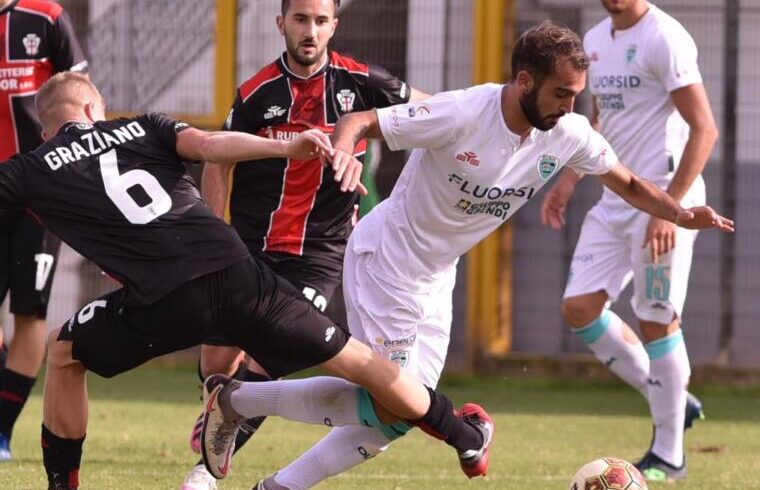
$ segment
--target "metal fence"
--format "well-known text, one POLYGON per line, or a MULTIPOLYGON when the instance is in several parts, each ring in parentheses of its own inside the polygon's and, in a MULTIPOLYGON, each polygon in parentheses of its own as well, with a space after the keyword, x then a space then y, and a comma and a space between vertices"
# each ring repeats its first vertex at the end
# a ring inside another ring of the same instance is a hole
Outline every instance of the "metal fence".
MULTIPOLYGON (((709 204, 735 214, 739 228, 734 238, 724 238, 715 232, 705 232, 698 238, 689 295, 684 314, 684 327, 693 363, 711 363, 719 360, 732 366, 760 366, 760 301, 754 300, 760 289, 760 213, 754 212, 760 200, 760 113, 760 97, 755 80, 760 73, 760 0, 715 0, 662 0, 653 2, 683 22, 700 48, 700 64, 712 106, 721 128, 721 139, 706 170, 709 204)), ((68 0, 63 2, 74 18, 91 61, 92 76, 114 109, 121 111, 159 110, 187 114, 205 114, 215 110, 214 61, 220 54, 214 39, 214 15, 222 0, 68 0)), ((384 66, 419 89, 431 92, 470 86, 472 70, 474 0, 343 0, 339 30, 332 47, 384 66)), ((513 351, 551 355, 587 351, 562 324, 558 311, 569 261, 582 218, 599 193, 599 186, 587 178, 570 206, 568 227, 558 235, 541 227, 538 220, 539 195, 516 216, 512 262, 502 266, 513 268, 513 351)), ((237 0, 236 82, 241 82, 281 54, 283 42, 273 23, 281 2, 274 0, 237 0)), ((520 32, 534 23, 551 17, 583 33, 606 15, 598 0, 516 0, 517 26, 505 26, 507 33, 520 32)), ((80 303, 111 286, 91 268, 83 268, 81 260, 66 250, 55 282, 50 319, 53 326, 68 317, 80 303)), ((450 357, 454 364, 464 359, 466 341, 464 277, 462 273, 455 294, 455 317, 450 357)), ((403 164, 404 155, 385 152, 377 180, 381 191, 388 194, 403 164)), ((618 301, 618 309, 628 321, 634 322, 625 296, 618 301)), ((339 300, 331 313, 341 316, 339 300)), ((588 103, 581 100, 580 111, 588 110, 588 103)))

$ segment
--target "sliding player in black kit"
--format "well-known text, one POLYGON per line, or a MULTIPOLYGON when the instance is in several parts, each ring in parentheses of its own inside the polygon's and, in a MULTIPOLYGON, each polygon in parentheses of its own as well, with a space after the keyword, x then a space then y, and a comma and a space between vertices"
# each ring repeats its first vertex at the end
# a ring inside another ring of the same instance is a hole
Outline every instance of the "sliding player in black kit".
MULTIPOLYGON (((87 419, 86 370, 110 378, 157 356, 199 344, 209 335, 225 335, 257 359, 268 371, 288 366, 289 372, 320 364, 328 371, 366 388, 335 378, 320 378, 308 384, 291 381, 264 383, 237 383, 218 375, 205 384, 213 396, 207 404, 213 424, 204 431, 204 462, 216 478, 226 476, 239 423, 252 414, 278 415, 299 421, 337 425, 387 425, 404 418, 456 448, 464 467, 486 460, 494 428, 490 421, 457 417, 448 398, 426 387, 386 359, 381 358, 311 306, 301 293, 251 256, 237 234, 209 211, 183 166, 183 160, 238 161, 278 156, 301 159, 320 151, 331 154, 330 142, 323 133, 312 129, 290 143, 267 140, 236 132, 207 133, 155 114, 105 122, 103 99, 86 77, 67 72, 53 77, 39 92, 37 106, 47 143, 0 165, 0 209, 26 207, 64 241, 125 285, 85 306, 49 337, 42 434, 43 458, 51 490, 76 490, 87 419), (378 401, 365 404, 364 388, 378 401), (266 398, 260 395, 262 384, 270 387, 266 398)), ((352 191, 359 182, 352 178, 344 184, 352 191)))

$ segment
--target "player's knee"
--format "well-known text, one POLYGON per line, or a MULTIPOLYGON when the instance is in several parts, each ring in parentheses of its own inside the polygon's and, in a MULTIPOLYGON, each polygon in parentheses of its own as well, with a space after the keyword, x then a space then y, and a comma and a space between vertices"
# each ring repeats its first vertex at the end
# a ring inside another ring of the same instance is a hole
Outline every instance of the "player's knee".
POLYGON ((206 376, 213 374, 225 374, 231 376, 236 372, 239 362, 243 359, 244 353, 238 348, 234 347, 206 346, 202 346, 201 363, 201 372, 206 376))
POLYGON ((586 326, 595 320, 601 314, 601 310, 597 307, 581 297, 572 297, 570 298, 565 298, 561 306, 561 313, 563 320, 573 328, 578 328, 586 326))
POLYGON ((72 358, 72 342, 60 338, 61 328, 56 328, 49 333, 47 339, 47 369, 60 369, 79 363, 72 358))

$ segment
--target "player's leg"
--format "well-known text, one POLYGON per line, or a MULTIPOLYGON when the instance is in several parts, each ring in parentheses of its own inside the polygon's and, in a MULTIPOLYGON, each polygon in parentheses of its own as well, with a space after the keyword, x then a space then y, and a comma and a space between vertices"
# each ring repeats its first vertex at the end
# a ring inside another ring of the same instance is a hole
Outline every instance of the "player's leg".
POLYGON ((562 318, 570 325, 576 335, 588 345, 598 359, 622 379, 647 397, 647 379, 649 371, 649 361, 642 343, 628 325, 608 307, 610 298, 614 301, 630 279, 630 262, 628 241, 599 217, 598 207, 587 213, 573 257, 562 306, 562 318))
MULTIPOLYGON (((388 311, 367 298, 377 299, 383 296, 382 291, 373 291, 366 282, 359 288, 357 281, 363 279, 355 274, 357 257, 347 254, 344 272, 344 296, 346 303, 348 324, 354 337, 368 345, 385 357, 399 364, 407 371, 413 373, 426 385, 435 388, 443 368, 450 338, 451 312, 450 300, 453 281, 436 295, 427 295, 420 306, 425 310, 418 322, 413 322, 408 329, 401 328, 388 331, 392 322, 383 313, 388 311), (359 301, 360 290, 365 301, 359 301)), ((339 427, 332 430, 314 446, 309 449, 290 464, 258 484, 264 490, 276 490, 283 488, 298 490, 312 488, 329 477, 342 473, 384 452, 392 441, 400 437, 405 431, 403 426, 376 428, 362 427, 339 427)), ((358 268, 364 273, 365 269, 359 256, 358 268)))
POLYGON ((10 443, 13 427, 29 396, 44 357, 47 331, 46 321, 47 307, 61 241, 47 231, 32 217, 26 213, 21 213, 11 232, 10 280, 11 302, 10 309, 14 316, 14 337, 9 346, 5 368, 0 375, 0 438, 10 443))
MULTIPOLYGON (((263 415, 278 415, 292 420, 336 426, 361 424, 373 426, 396 422, 401 418, 412 422, 456 448, 464 460, 463 467, 471 461, 482 460, 490 442, 493 426, 490 420, 484 421, 482 408, 478 415, 457 417, 449 398, 429 388, 365 345, 348 337, 346 333, 308 305, 289 284, 274 276, 274 284, 263 290, 261 296, 272 293, 272 298, 262 297, 271 315, 261 317, 262 329, 253 337, 245 330, 236 331, 236 340, 271 373, 287 374, 287 369, 296 370, 320 363, 330 372, 365 387, 377 401, 366 408, 366 418, 358 409, 363 390, 342 380, 330 378, 239 384, 216 378, 207 381, 206 386, 211 393, 204 429, 204 456, 207 468, 214 474, 223 477, 229 465, 232 442, 240 421, 244 418, 263 415)), ((258 275, 266 276, 268 270, 261 270, 258 275)), ((485 467, 480 467, 477 474, 483 474, 485 467)), ((257 284, 269 282, 256 279, 257 284)))
POLYGON ((689 396, 687 390, 691 371, 680 323, 680 319, 686 295, 696 232, 688 230, 677 229, 675 248, 670 253, 660 256, 657 263, 653 263, 646 249, 634 253, 635 289, 632 305, 639 321, 650 362, 648 399, 655 429, 651 448, 644 460, 639 463, 646 476, 651 479, 676 479, 686 477, 683 447, 683 433, 685 425, 691 425, 691 420, 685 421, 689 396))

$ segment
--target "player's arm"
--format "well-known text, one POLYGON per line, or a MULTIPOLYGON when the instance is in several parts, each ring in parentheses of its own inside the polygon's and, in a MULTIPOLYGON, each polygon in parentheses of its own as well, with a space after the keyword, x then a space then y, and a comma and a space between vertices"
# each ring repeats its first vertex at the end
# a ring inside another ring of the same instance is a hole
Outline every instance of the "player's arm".
POLYGON ((410 95, 409 102, 417 102, 425 100, 431 97, 431 95, 427 93, 421 91, 412 87, 410 95))
POLYGON ((590 122, 591 126, 595 131, 599 131, 600 126, 599 117, 599 110, 597 104, 596 96, 592 96, 592 114, 590 118, 590 122))
POLYGON ((228 187, 227 178, 232 164, 216 164, 213 162, 206 162, 202 171, 201 184, 201 195, 215 215, 224 220, 225 214, 225 209, 228 192, 228 187))
POLYGON ((177 133, 177 151, 180 156, 190 160, 211 162, 221 164, 272 158, 285 158, 302 160, 315 157, 320 152, 332 154, 332 145, 328 136, 317 129, 313 129, 300 133, 298 137, 289 141, 269 139, 246 133, 231 131, 208 132, 192 128, 188 128, 177 133))
POLYGON ((333 132, 332 139, 334 151, 330 159, 335 181, 341 183, 341 191, 353 192, 358 187, 363 195, 366 192, 360 182, 363 166, 354 156, 353 152, 358 142, 365 138, 372 138, 383 139, 376 110, 371 110, 346 114, 338 122, 333 132))
POLYGON ((578 181, 582 177, 571 168, 565 167, 557 179, 556 183, 549 189, 545 195, 540 211, 541 221, 543 225, 548 226, 555 230, 561 229, 565 224, 565 214, 567 205, 573 194, 578 181))
POLYGON ((617 163, 606 173, 599 175, 601 182, 631 205, 649 214, 676 224, 684 228, 695 229, 715 228, 723 231, 730 232, 734 231, 734 221, 717 214, 710 206, 701 206, 688 209, 683 209, 675 199, 650 181, 638 177, 621 163, 617 163))

